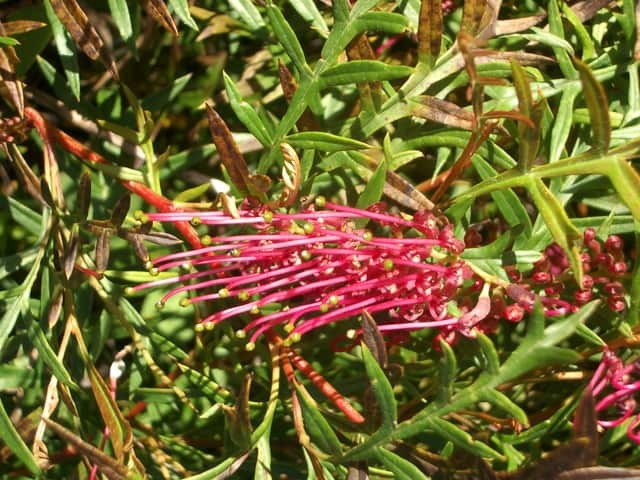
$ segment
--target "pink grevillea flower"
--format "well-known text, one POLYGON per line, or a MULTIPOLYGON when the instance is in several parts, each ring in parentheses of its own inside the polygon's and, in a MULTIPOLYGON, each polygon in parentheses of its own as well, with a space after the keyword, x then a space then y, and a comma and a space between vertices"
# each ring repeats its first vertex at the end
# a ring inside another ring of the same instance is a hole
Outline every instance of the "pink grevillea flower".
POLYGON ((366 210, 336 205, 319 198, 314 204, 296 213, 283 213, 261 208, 243 208, 234 217, 222 211, 201 212, 150 213, 149 219, 162 222, 190 222, 195 225, 207 225, 214 236, 204 238, 205 247, 172 254, 153 260, 153 270, 158 272, 181 268, 184 273, 131 287, 131 291, 176 284, 159 302, 160 307, 171 297, 181 295, 182 306, 202 302, 213 303, 212 313, 195 326, 198 331, 213 329, 216 325, 233 319, 244 324, 237 334, 241 337, 249 334, 248 350, 254 348, 256 340, 265 333, 285 331, 289 343, 318 328, 361 315, 364 310, 371 314, 384 311, 388 315, 378 315, 380 332, 391 334, 427 328, 472 335, 476 324, 488 314, 488 285, 484 287, 477 306, 459 310, 453 300, 457 290, 472 277, 472 271, 458 258, 465 245, 454 237, 450 224, 441 228, 431 212, 418 212, 412 217, 388 214, 380 203, 366 210))
POLYGON ((597 422, 602 428, 613 428, 627 422, 627 434, 630 439, 640 444, 640 410, 638 406, 637 398, 640 393, 640 362, 635 361, 626 365, 615 353, 607 349, 603 354, 602 359, 588 386, 597 400, 596 410, 601 417, 607 415, 607 419, 602 419, 597 422))

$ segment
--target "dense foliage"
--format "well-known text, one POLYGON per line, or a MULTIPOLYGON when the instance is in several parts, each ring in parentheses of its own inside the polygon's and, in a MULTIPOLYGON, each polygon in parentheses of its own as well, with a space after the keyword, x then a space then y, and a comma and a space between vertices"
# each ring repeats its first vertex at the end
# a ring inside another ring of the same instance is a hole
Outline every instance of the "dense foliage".
POLYGON ((640 271, 637 257, 640 187, 638 171, 640 100, 638 8, 632 0, 579 2, 423 1, 339 1, 163 0, 87 2, 44 0, 0 5, 1 146, 0 275, 0 474, 9 478, 436 478, 631 478, 640 461, 639 355, 640 271))

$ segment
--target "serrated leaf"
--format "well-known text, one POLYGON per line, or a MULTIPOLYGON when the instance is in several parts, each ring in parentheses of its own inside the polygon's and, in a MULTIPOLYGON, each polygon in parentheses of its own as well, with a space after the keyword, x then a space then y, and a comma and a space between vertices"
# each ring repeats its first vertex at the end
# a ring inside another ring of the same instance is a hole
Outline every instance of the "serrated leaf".
POLYGON ((608 107, 609 103, 604 89, 602 85, 595 77, 588 65, 578 59, 574 59, 574 64, 578 70, 583 89, 583 92, 589 113, 593 136, 593 147, 597 152, 606 153, 609 149, 611 134, 611 128, 608 107))
POLYGON ((319 131, 307 131, 303 132, 295 133, 286 136, 285 141, 296 148, 307 149, 314 149, 323 151, 332 152, 347 150, 354 150, 371 148, 371 146, 363 142, 350 138, 319 131))
POLYGON ((348 84, 389 80, 393 80, 407 77, 411 75, 414 69, 410 67, 402 65, 392 65, 376 60, 353 60, 325 70, 320 76, 320 87, 324 88, 348 84))

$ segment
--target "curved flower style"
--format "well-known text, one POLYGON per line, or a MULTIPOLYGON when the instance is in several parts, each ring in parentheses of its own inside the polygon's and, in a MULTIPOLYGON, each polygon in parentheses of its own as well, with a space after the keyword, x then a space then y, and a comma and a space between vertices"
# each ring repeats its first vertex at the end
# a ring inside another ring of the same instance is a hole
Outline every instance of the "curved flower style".
POLYGON ((614 417, 608 420, 599 420, 598 425, 605 428, 615 428, 630 419, 627 428, 627 434, 630 439, 640 444, 640 412, 636 398, 640 391, 640 362, 636 361, 632 362, 627 365, 613 352, 608 349, 604 351, 602 359, 588 386, 598 400, 596 406, 596 411, 600 414, 614 417))
POLYGON ((164 271, 180 267, 188 271, 171 278, 158 280, 132 287, 133 291, 177 283, 183 284, 164 295, 159 306, 175 295, 184 294, 181 305, 203 302, 220 302, 220 307, 196 326, 199 331, 211 329, 223 321, 242 316, 248 322, 237 332, 240 337, 251 334, 246 348, 252 349, 261 335, 281 325, 288 334, 287 342, 296 342, 305 334, 320 327, 359 315, 365 310, 371 313, 388 312, 388 318, 379 325, 380 332, 404 332, 425 328, 438 328, 445 332, 473 333, 473 327, 489 313, 488 284, 484 288, 477 306, 462 314, 450 303, 458 290, 474 274, 459 257, 464 248, 464 243, 455 238, 450 224, 440 228, 431 212, 419 212, 411 218, 387 213, 379 203, 366 210, 336 205, 319 198, 313 205, 297 213, 279 213, 264 209, 243 209, 233 216, 221 211, 203 212, 151 213, 149 220, 209 225, 211 229, 224 231, 224 235, 204 238, 205 247, 164 256, 153 261, 153 271, 164 271), (230 306, 226 299, 236 299, 236 305, 230 306), (368 223, 369 229, 360 228, 368 223))

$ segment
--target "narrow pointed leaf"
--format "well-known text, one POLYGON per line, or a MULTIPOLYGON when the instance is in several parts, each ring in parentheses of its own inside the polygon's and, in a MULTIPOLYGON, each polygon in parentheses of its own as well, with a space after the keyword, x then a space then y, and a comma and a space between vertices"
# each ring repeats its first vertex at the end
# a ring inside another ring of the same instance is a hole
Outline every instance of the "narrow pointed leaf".
POLYGON ((112 211, 110 222, 117 227, 121 226, 126 218, 128 212, 130 207, 131 199, 130 195, 127 194, 119 199, 112 211))
POLYGON ((262 120, 253 106, 243 100, 237 87, 227 74, 223 72, 223 77, 225 85, 225 89, 229 98, 229 102, 234 112, 238 118, 245 126, 258 140, 263 146, 267 147, 271 146, 273 141, 271 133, 264 124, 262 120))
POLYGON ((601 83, 597 80, 589 67, 583 62, 574 58, 574 63, 579 73, 590 118, 593 136, 593 148, 602 153, 606 153, 609 148, 611 135, 611 128, 608 107, 609 104, 607 98, 606 93, 601 83))
POLYGON ((101 37, 89 21, 86 14, 75 0, 50 0, 53 9, 60 20, 76 43, 88 57, 94 60, 100 60, 111 72, 117 80, 119 77, 116 64, 106 47, 101 37))
POLYGON ((108 264, 110 253, 110 248, 109 233, 107 229, 102 229, 98 235, 96 241, 94 257, 95 257, 96 271, 100 273, 104 272, 108 268, 108 264))
POLYGON ((357 208, 366 208, 381 199, 384 190, 387 168, 387 162, 384 158, 379 164, 357 200, 356 204, 357 208))
POLYGON ((484 443, 480 441, 474 440, 472 436, 456 425, 442 418, 432 417, 426 422, 426 426, 442 437, 450 441, 455 445, 479 456, 493 458, 502 458, 501 454, 484 443))
POLYGON ((64 274, 67 280, 70 278, 74 270, 79 248, 80 241, 79 230, 79 224, 74 224, 72 228, 69 240, 66 246, 63 260, 64 274))
POLYGON ((386 344, 378 328, 377 323, 373 317, 369 314, 367 310, 364 310, 362 314, 362 334, 363 340, 373 355, 377 360, 381 367, 385 368, 387 366, 388 360, 386 344))
POLYGON ((362 344, 362 354, 365 367, 372 391, 377 403, 378 410, 382 417, 382 422, 380 427, 380 431, 391 431, 397 420, 397 406, 392 387, 377 360, 370 352, 366 345, 362 344))
POLYGON ((380 447, 375 449, 374 454, 378 461, 393 474, 393 478, 400 480, 428 480, 432 477, 427 477, 417 466, 401 456, 386 449, 380 447))
POLYGON ((0 438, 3 442, 20 460, 34 476, 39 476, 41 473, 40 469, 31 451, 27 446, 17 431, 5 409, 4 405, 0 399, 0 438))
POLYGON ((285 141, 296 148, 307 149, 313 149, 330 152, 346 150, 358 150, 372 148, 368 144, 351 138, 340 136, 325 132, 317 131, 305 131, 307 132, 294 133, 285 137, 285 141))
POLYGON ((341 454, 341 447, 340 442, 335 432, 328 422, 324 417, 313 400, 305 389, 296 385, 296 390, 303 416, 305 429, 311 440, 322 452, 333 456, 337 456, 341 454))
POLYGON ((305 58, 304 52, 296 34, 284 16, 280 8, 270 3, 267 7, 267 15, 272 26, 273 31, 276 36, 295 66, 301 74, 305 73, 309 71, 309 67, 305 58))
POLYGON ((169 5, 176 14, 179 19, 190 28, 198 32, 198 27, 191 15, 189 11, 189 3, 185 0, 169 0, 169 5))
POLYGON ((442 4, 441 0, 422 0, 419 17, 418 34, 418 54, 419 60, 431 66, 440 53, 441 45, 443 21, 442 4))
MULTIPOLYGON (((12 45, 5 45, 0 48, 0 80, 4 86, 10 101, 14 106, 20 117, 24 117, 24 98, 23 94, 22 83, 16 75, 14 66, 20 62, 12 45)), ((5 30, 1 22, 0 25, 0 35, 6 35, 5 30)))
POLYGON ((147 12, 153 18, 168 31, 172 34, 177 37, 179 33, 171 14, 163 0, 140 0, 143 7, 147 12))
POLYGON ((321 75, 321 88, 354 83, 393 80, 407 77, 413 73, 413 68, 401 65, 391 65, 380 61, 372 60, 356 60, 343 63, 324 71, 321 75))

